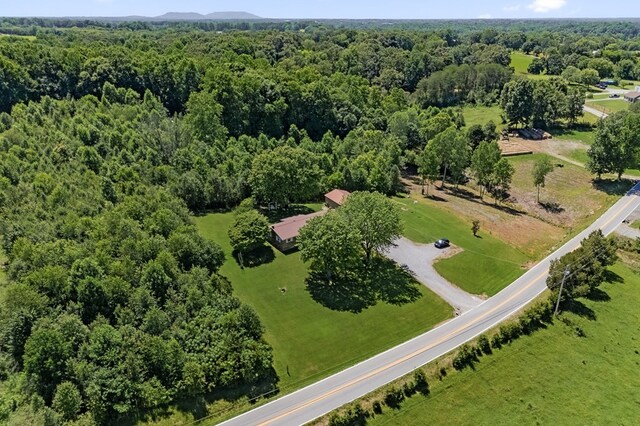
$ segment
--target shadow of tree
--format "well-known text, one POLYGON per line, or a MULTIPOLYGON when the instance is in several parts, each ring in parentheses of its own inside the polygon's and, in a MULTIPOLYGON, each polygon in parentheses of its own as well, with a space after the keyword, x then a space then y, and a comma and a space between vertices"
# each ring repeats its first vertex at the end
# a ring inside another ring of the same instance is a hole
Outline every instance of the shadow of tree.
POLYGON ((632 186, 633 182, 629 180, 623 179, 619 181, 614 179, 601 179, 599 180, 593 180, 592 186, 596 189, 604 192, 609 195, 613 195, 622 196, 626 194, 632 186))
POLYGON ((594 288, 586 295, 586 299, 593 301, 604 302, 610 301, 611 297, 604 291, 598 288, 594 288))
POLYGON ((334 278, 330 282, 323 274, 311 273, 306 282, 307 290, 315 301, 328 308, 334 310, 358 313, 380 301, 391 304, 400 305, 413 302, 421 297, 420 285, 406 269, 385 258, 376 257, 372 259, 369 265, 359 265, 345 277, 334 278))
POLYGON ((625 281, 624 280, 621 276, 614 272, 608 269, 604 271, 604 281, 610 283, 622 283, 625 281))
MULTIPOLYGON (((243 255, 243 261, 242 265, 245 267, 251 268, 270 263, 275 259, 275 254, 273 248, 270 246, 265 245, 251 252, 247 253, 243 255)), ((240 264, 239 256, 238 252, 234 251, 232 255, 238 264, 240 264)))
POLYGON ((557 202, 552 201, 548 201, 546 202, 539 202, 539 205, 546 211, 552 213, 560 213, 566 210, 557 202))
POLYGON ((590 308, 580 301, 575 299, 568 299, 564 304, 564 309, 577 315, 585 318, 594 322, 597 318, 595 312, 590 308))

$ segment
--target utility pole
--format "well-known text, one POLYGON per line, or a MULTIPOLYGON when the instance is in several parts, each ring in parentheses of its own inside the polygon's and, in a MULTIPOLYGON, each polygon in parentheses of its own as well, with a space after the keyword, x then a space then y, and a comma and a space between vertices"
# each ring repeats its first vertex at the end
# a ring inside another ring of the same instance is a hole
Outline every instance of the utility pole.
POLYGON ((570 274, 569 269, 570 268, 566 268, 563 274, 560 287, 557 301, 554 312, 554 316, 557 316, 558 311, 564 284, 566 277, 570 274))

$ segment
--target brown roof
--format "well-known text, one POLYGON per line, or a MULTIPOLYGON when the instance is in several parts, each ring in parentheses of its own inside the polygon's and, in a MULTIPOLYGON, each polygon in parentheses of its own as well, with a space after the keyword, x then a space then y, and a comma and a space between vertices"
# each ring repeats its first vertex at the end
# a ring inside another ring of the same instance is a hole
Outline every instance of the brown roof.
POLYGON ((317 212, 305 215, 299 215, 283 219, 278 223, 271 226, 272 230, 283 240, 297 237, 301 228, 312 218, 323 215, 326 211, 317 212))
POLYGON ((623 96, 626 98, 635 99, 640 98, 640 92, 628 92, 623 96))
POLYGON ((335 189, 324 195, 326 198, 330 200, 339 205, 342 205, 346 198, 346 197, 350 195, 350 192, 343 190, 339 189, 335 189))

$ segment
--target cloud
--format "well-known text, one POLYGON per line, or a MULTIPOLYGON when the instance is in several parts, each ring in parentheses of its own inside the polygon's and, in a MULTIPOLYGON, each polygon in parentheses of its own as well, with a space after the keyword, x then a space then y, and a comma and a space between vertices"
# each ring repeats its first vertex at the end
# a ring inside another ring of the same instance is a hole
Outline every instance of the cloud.
POLYGON ((520 4, 515 4, 513 5, 507 5, 503 7, 503 10, 509 12, 514 12, 519 10, 521 6, 520 4))
POLYGON ((492 15, 488 13, 484 13, 486 14, 482 14, 478 16, 478 19, 491 19, 492 17, 492 15))
POLYGON ((527 7, 535 12, 540 13, 547 13, 547 12, 559 9, 563 7, 567 4, 567 0, 535 0, 531 3, 527 7))

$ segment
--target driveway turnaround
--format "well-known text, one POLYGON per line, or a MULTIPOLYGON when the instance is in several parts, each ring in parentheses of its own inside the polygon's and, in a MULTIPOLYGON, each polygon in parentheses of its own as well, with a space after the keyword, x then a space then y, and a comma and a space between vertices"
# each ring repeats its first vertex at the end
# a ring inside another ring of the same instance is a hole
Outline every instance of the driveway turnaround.
POLYGON ((455 252, 455 248, 451 247, 443 249, 438 249, 432 244, 418 244, 406 238, 402 237, 394 242, 395 246, 388 250, 387 257, 402 265, 406 265, 413 273, 416 279, 430 289, 455 308, 457 313, 465 312, 479 305, 484 300, 479 297, 468 293, 456 286, 452 284, 439 275, 432 264, 439 258, 448 256, 455 252))
POLYGON ((521 309, 546 290, 546 282, 550 261, 576 249, 582 240, 599 228, 607 235, 614 231, 626 217, 640 206, 640 184, 636 184, 633 189, 586 229, 539 263, 502 291, 476 307, 432 330, 360 363, 356 365, 223 423, 227 425, 302 425, 366 394, 386 384, 443 355, 500 323, 521 309))

